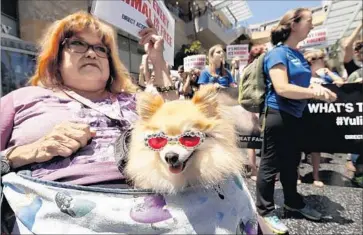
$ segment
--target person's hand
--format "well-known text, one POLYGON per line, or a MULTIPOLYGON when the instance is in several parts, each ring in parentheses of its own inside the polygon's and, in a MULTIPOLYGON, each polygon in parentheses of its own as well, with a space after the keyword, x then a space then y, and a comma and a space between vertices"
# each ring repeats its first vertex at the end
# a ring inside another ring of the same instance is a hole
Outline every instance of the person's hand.
POLYGON ((324 68, 323 70, 326 75, 327 75, 332 72, 327 68, 324 68))
POLYGON ((363 84, 363 78, 360 78, 356 79, 357 80, 353 83, 359 83, 363 84))
POLYGON ((330 102, 334 102, 337 98, 337 95, 335 93, 328 89, 320 85, 316 84, 315 83, 312 89, 315 89, 314 93, 314 97, 315 99, 324 101, 330 103, 330 102))
POLYGON ((88 141, 95 136, 95 132, 90 130, 89 125, 85 124, 70 122, 63 122, 63 123, 56 125, 50 133, 34 143, 33 144, 37 151, 35 162, 45 162, 50 160, 56 156, 68 157, 74 153, 79 149, 87 145, 88 141))
POLYGON ((309 88, 313 90, 314 97, 318 97, 323 95, 324 93, 323 87, 322 86, 318 84, 313 83, 311 84, 310 84, 309 88))
POLYGON ((149 27, 147 28, 142 29, 139 33, 139 34, 141 38, 139 42, 139 44, 144 45, 144 48, 147 55, 150 60, 151 60, 152 64, 156 64, 157 62, 164 61, 163 55, 164 47, 164 41, 162 37, 158 35, 156 29, 155 29, 153 24, 149 18, 148 18, 146 22, 149 27))
POLYGON ((334 84, 338 87, 340 87, 345 84, 345 81, 340 80, 338 81, 334 81, 333 84, 334 84))
POLYGON ((218 83, 215 83, 213 84, 215 88, 219 89, 224 88, 223 86, 218 83))

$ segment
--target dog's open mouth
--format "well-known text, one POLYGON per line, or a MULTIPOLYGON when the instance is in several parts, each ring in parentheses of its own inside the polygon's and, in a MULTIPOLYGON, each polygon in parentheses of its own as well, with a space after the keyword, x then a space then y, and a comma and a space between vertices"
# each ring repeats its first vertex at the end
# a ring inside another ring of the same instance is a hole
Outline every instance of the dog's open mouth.
POLYGON ((171 165, 169 165, 169 171, 173 174, 179 174, 183 172, 185 168, 187 163, 191 158, 193 156, 194 152, 183 162, 179 162, 175 164, 171 165))

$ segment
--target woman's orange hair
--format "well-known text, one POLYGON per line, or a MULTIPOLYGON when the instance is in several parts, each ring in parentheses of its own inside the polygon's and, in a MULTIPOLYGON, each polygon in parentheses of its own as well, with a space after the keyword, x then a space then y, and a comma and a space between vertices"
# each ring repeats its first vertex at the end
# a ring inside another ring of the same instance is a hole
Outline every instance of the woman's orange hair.
POLYGON ((65 38, 68 38, 85 30, 90 30, 99 35, 102 41, 110 50, 109 60, 110 72, 110 79, 114 80, 108 89, 114 93, 118 93, 122 91, 131 93, 136 91, 136 87, 132 82, 129 73, 119 58, 115 31, 109 26, 90 14, 83 11, 79 11, 53 23, 43 36, 40 45, 40 52, 37 61, 35 73, 30 79, 29 83, 34 86, 55 87, 59 87, 63 85, 63 82, 59 72, 59 65, 61 57, 61 44, 65 38))

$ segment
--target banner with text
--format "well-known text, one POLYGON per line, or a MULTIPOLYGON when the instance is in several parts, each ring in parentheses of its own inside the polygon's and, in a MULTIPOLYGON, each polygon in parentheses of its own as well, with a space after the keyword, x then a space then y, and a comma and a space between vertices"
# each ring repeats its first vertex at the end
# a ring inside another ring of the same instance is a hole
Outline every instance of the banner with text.
POLYGON ((195 68, 202 70, 205 68, 206 62, 206 55, 202 55, 196 55, 188 56, 184 58, 184 69, 185 71, 189 71, 190 69, 195 68))
POLYGON ((152 0, 97 0, 92 2, 92 14, 122 30, 140 39, 138 32, 142 29, 147 27, 146 21, 147 17, 151 19, 158 34, 164 38, 164 58, 169 65, 174 65, 174 43, 175 21, 162 1, 152 0))
POLYGON ((247 60, 249 55, 248 46, 248 44, 241 44, 239 45, 227 45, 226 50, 227 56, 227 60, 230 60, 236 57, 247 60))
POLYGON ((338 98, 334 103, 327 103, 313 100, 309 101, 303 115, 303 128, 304 132, 301 140, 302 148, 306 151, 340 153, 363 153, 363 84, 346 84, 339 88, 333 84, 323 85, 337 94, 338 98))
POLYGON ((315 47, 319 47, 326 46, 327 44, 327 32, 326 28, 321 28, 323 29, 318 29, 310 31, 310 32, 305 40, 304 40, 298 44, 298 47, 302 48, 315 47))
MULTIPOLYGON (((336 93, 338 98, 335 102, 330 103, 314 100, 309 100, 302 119, 303 132, 301 136, 296 136, 300 141, 302 151, 309 152, 348 153, 359 153, 363 154, 363 84, 344 84, 341 88, 333 84, 325 85, 324 86, 336 93)), ((236 101, 238 97, 238 91, 234 88, 227 88, 222 90, 220 99, 233 106, 228 107, 232 119, 234 120, 240 148, 261 148, 262 140, 260 129, 262 120, 258 120, 258 114, 249 112, 235 102, 234 106, 232 101, 236 101)))

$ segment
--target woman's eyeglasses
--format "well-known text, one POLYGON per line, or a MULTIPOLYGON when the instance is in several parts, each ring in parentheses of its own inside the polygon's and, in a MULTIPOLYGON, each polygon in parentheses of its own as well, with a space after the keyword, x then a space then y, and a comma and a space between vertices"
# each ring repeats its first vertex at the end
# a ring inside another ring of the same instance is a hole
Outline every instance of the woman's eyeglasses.
POLYGON ((78 53, 83 53, 87 52, 90 47, 99 57, 106 58, 109 56, 109 49, 105 46, 101 44, 91 45, 86 42, 79 39, 71 39, 67 38, 63 41, 62 45, 66 44, 68 48, 71 52, 78 53))
POLYGON ((198 147, 199 145, 205 141, 206 136, 204 133, 197 131, 187 131, 182 134, 177 136, 169 136, 162 132, 151 134, 147 134, 145 137, 144 141, 146 146, 155 151, 161 151, 168 143, 171 144, 178 144, 182 146, 187 149, 194 149, 198 147))

